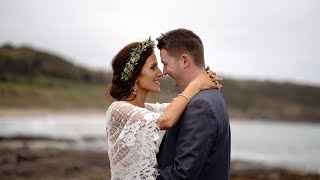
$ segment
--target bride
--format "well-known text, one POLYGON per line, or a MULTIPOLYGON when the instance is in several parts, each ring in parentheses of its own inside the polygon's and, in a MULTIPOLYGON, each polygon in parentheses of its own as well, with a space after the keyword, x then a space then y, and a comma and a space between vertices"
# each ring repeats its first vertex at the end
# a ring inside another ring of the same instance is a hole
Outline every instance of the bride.
POLYGON ((106 126, 108 150, 108 156, 110 161, 111 179, 117 180, 120 179, 156 179, 158 173, 156 156, 164 131, 159 131, 170 128, 176 123, 193 96, 203 89, 216 88, 221 88, 218 82, 222 79, 215 76, 214 72, 208 70, 199 76, 193 81, 170 103, 161 104, 157 103, 153 104, 145 102, 148 92, 160 92, 160 85, 159 80, 163 75, 158 66, 158 62, 154 53, 154 43, 150 38, 142 42, 137 42, 131 43, 121 49, 113 59, 112 64, 113 72, 112 83, 108 90, 108 94, 116 100, 109 107, 106 113, 107 122, 106 126))

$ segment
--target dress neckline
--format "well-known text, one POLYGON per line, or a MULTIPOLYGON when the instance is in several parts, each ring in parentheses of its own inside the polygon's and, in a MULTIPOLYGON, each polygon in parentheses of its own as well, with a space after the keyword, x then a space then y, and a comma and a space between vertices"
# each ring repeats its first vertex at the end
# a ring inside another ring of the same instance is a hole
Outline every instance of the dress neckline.
MULTIPOLYGON (((129 101, 125 101, 121 100, 122 101, 116 101, 119 102, 123 102, 132 106, 137 107, 142 109, 146 109, 146 107, 143 107, 137 106, 128 102, 129 101)), ((145 104, 144 103, 144 105, 145 105, 145 104)))

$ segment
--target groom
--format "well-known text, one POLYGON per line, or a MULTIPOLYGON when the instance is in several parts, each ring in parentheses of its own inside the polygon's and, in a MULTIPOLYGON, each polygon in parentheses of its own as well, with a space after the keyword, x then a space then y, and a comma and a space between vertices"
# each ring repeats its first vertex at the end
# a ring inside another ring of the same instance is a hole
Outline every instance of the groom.
MULTIPOLYGON (((157 157, 160 175, 156 178, 159 180, 176 179, 214 180, 230 180, 230 146, 231 137, 229 119, 226 105, 223 96, 219 90, 215 89, 201 91, 193 97, 177 124, 167 131, 161 145, 157 157)), ((176 29, 163 34, 159 37, 157 46, 160 50, 160 54, 163 65, 163 74, 168 74, 173 80, 176 86, 184 88, 199 74, 204 72, 205 66, 203 45, 201 39, 191 31, 186 29, 176 29)))

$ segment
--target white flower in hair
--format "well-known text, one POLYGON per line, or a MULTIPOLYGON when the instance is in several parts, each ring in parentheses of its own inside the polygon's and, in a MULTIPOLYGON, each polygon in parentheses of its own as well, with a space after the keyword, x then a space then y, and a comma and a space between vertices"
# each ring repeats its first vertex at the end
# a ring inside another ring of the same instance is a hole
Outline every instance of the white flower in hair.
POLYGON ((138 47, 131 49, 134 50, 130 53, 131 55, 131 57, 130 58, 126 64, 124 69, 122 73, 121 74, 121 80, 126 83, 129 79, 136 65, 137 65, 140 58, 140 55, 149 47, 153 49, 155 45, 154 41, 150 37, 144 41, 137 46, 138 47))

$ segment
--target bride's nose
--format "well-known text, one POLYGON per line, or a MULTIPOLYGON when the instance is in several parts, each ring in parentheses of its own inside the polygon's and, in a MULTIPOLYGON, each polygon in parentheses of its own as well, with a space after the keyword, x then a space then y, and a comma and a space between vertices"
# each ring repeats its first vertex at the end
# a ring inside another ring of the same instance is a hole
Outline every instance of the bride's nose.
POLYGON ((157 75, 158 77, 162 77, 163 75, 162 71, 158 68, 157 75))
POLYGON ((157 73, 158 77, 162 77, 163 75, 163 74, 160 70, 158 74, 157 73))

